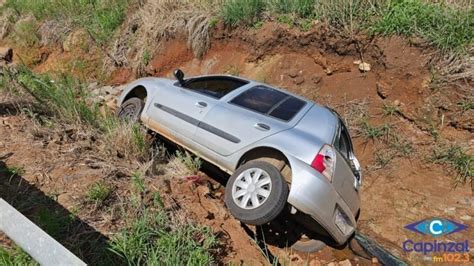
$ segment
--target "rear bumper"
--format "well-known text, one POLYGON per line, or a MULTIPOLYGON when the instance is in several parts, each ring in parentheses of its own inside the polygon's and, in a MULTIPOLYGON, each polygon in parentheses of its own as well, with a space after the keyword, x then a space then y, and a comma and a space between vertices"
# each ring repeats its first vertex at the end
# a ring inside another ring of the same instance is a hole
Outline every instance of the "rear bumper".
POLYGON ((290 158, 290 164, 292 168, 293 177, 288 200, 288 203, 300 211, 310 216, 329 233, 332 238, 339 244, 344 244, 354 232, 356 228, 356 217, 360 208, 360 201, 358 192, 354 188, 353 191, 348 191, 346 186, 343 190, 334 188, 334 184, 329 182, 325 177, 305 163, 295 158, 290 158), (344 195, 340 195, 337 191, 345 191, 344 195), (347 226, 340 226, 342 222, 347 226))

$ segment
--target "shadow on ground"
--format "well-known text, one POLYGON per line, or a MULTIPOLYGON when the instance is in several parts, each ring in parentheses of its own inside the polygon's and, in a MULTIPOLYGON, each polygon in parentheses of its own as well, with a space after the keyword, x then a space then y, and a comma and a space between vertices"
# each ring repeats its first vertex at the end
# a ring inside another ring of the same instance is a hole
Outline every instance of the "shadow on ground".
POLYGON ((47 195, 23 178, 19 169, 15 169, 9 168, 4 161, 13 154, 0 155, 0 197, 2 198, 63 245, 89 265, 119 265, 124 264, 120 257, 113 253, 109 249, 108 238, 100 233, 59 204, 51 197, 47 195))

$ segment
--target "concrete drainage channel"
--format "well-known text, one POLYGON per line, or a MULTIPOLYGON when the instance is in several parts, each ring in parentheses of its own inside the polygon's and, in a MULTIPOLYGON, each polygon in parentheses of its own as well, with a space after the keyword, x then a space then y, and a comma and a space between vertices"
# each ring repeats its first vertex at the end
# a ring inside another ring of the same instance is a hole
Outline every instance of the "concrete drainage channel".
MULTIPOLYGON (((367 254, 371 257, 377 258, 378 262, 379 262, 383 265, 390 265, 388 266, 397 265, 408 265, 407 263, 392 254, 373 240, 366 236, 356 231, 354 238, 367 254)), ((362 256, 356 252, 352 249, 351 249, 357 256, 362 256)), ((366 258, 369 259, 371 258, 366 258)))
POLYGON ((4 232, 5 234, 33 258, 36 261, 42 265, 56 265, 81 266, 86 264, 36 225, 1 198, 0 199, 0 231, 4 232))

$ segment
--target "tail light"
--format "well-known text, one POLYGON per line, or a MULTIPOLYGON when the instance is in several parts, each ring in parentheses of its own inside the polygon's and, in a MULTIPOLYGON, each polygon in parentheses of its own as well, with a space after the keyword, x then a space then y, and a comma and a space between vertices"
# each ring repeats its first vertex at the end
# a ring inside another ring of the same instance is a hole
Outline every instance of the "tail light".
POLYGON ((317 155, 315 157, 310 166, 322 174, 331 182, 334 174, 336 162, 336 154, 333 147, 327 144, 325 144, 321 149, 317 155))

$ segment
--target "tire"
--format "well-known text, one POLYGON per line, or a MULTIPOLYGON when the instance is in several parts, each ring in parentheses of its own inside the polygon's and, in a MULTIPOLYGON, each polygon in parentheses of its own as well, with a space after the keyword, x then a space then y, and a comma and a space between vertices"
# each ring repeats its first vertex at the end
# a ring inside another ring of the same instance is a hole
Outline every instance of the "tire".
POLYGON ((292 249, 297 251, 307 253, 311 253, 319 251, 325 247, 326 245, 325 243, 319 240, 311 239, 307 238, 306 236, 302 236, 302 238, 291 246, 292 249))
POLYGON ((144 103, 142 99, 135 97, 133 97, 123 102, 117 112, 117 116, 122 120, 126 120, 130 122, 139 122, 140 118, 142 112, 144 107, 144 103))
POLYGON ((225 202, 231 213, 236 219, 244 223, 252 225, 261 225, 270 222, 280 214, 286 204, 289 191, 288 186, 280 172, 274 165, 264 161, 255 160, 246 163, 239 167, 235 173, 230 177, 227 183, 225 197, 225 202), (261 173, 257 179, 254 179, 257 172, 261 173))

